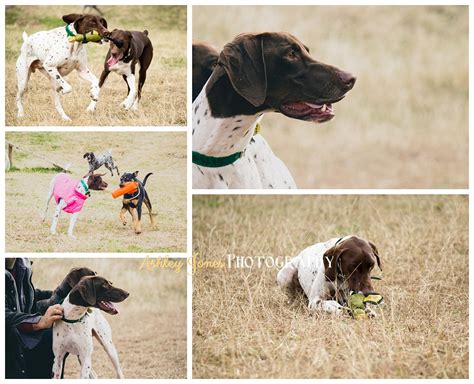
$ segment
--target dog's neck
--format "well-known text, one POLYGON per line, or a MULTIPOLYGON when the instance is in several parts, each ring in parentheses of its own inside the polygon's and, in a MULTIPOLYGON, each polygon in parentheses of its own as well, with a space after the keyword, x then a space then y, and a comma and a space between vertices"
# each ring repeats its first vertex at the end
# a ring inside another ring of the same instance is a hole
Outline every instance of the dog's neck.
POLYGON ((82 194, 88 197, 90 196, 90 193, 88 183, 88 177, 87 177, 80 179, 76 186, 76 190, 82 194))
POLYGON ((241 114, 229 117, 213 117, 206 90, 206 85, 193 103, 192 108, 193 134, 193 150, 207 156, 219 157, 223 157, 231 155, 237 152, 243 152, 250 142, 255 130, 255 127, 263 113, 259 112, 249 115, 243 115, 241 114))
POLYGON ((72 304, 69 301, 69 294, 64 300, 62 304, 63 310, 63 317, 64 319, 72 321, 81 319, 87 312, 89 307, 85 307, 72 304))

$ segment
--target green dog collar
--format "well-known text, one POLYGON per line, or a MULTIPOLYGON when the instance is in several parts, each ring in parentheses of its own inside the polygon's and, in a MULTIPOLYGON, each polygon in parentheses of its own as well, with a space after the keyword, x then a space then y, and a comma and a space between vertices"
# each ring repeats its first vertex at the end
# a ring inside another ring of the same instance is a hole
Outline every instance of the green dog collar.
POLYGON ((85 190, 85 194, 86 196, 90 196, 90 192, 88 187, 86 183, 85 183, 83 179, 79 180, 81 181, 81 183, 85 190))
POLYGON ((75 33, 71 31, 70 26, 68 23, 65 28, 66 32, 68 37, 73 37, 77 35, 75 33))
MULTIPOLYGON (((91 309, 88 309, 83 316, 78 319, 70 320, 72 319, 67 319, 63 316, 61 320, 67 323, 72 324, 80 322, 87 316, 90 310, 91 309)), ((64 301, 64 299, 63 299, 59 301, 58 304, 62 305, 64 301)))
MULTIPOLYGON (((70 26, 68 23, 65 28, 66 30, 67 35, 70 39, 70 37, 75 37, 79 35, 71 31, 70 26)), ((83 44, 87 44, 88 42, 86 35, 87 34, 81 35, 81 34, 78 36, 82 36, 82 43, 80 40, 79 42, 83 44)), ((72 41, 73 43, 74 41, 74 40, 72 41)), ((71 40, 69 41, 71 42, 71 40)))
POLYGON ((242 157, 244 152, 237 152, 228 156, 224 157, 217 157, 207 156, 193 150, 192 155, 192 162, 197 165, 205 167, 215 168, 220 167, 224 167, 233 163, 242 157))

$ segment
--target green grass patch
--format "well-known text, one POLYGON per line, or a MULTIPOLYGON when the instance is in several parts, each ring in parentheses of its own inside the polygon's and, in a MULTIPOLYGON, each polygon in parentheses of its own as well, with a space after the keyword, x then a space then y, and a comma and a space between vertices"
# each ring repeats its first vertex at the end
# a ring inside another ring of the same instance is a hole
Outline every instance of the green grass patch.
POLYGON ((14 25, 20 15, 20 11, 17 7, 13 6, 8 6, 5 13, 5 24, 8 25, 14 25))
POLYGON ((65 24, 63 20, 57 17, 45 16, 46 17, 42 17, 39 19, 39 23, 47 29, 51 29, 56 28, 61 26, 65 26, 65 24))
POLYGON ((14 166, 13 166, 6 172, 12 172, 33 173, 53 173, 64 172, 64 170, 60 168, 56 167, 32 167, 18 168, 14 166))

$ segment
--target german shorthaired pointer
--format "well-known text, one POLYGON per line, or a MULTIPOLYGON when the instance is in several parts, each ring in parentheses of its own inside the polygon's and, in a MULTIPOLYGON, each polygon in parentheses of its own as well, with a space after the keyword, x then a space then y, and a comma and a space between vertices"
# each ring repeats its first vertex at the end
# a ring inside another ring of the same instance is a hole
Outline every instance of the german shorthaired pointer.
POLYGON ((126 83, 128 91, 127 98, 123 101, 122 106, 127 110, 131 108, 136 110, 141 97, 142 88, 146 79, 146 73, 153 57, 153 47, 151 41, 148 37, 148 30, 142 32, 136 31, 126 31, 114 29, 107 38, 110 40, 110 48, 105 59, 104 68, 99 80, 99 87, 102 87, 109 73, 113 71, 122 76, 126 83), (138 62, 140 66, 138 85, 138 91, 135 90, 135 67, 138 62))
POLYGON ((112 334, 110 326, 100 310, 112 315, 118 314, 117 310, 113 303, 123 302, 130 294, 119 288, 113 287, 111 283, 102 277, 98 276, 88 276, 81 279, 64 300, 62 304, 64 312, 62 321, 56 321, 53 326, 53 351, 55 356, 53 366, 53 378, 60 379, 64 359, 67 353, 77 355, 81 368, 80 379, 98 378, 92 368, 92 361, 93 343, 92 336, 96 337, 113 363, 118 378, 123 378, 123 374, 121 369, 117 352, 112 340, 112 334))
POLYGON ((83 158, 87 159, 89 166, 89 172, 92 173, 98 169, 102 166, 104 166, 111 172, 111 176, 113 176, 113 169, 117 170, 117 175, 121 176, 120 175, 118 168, 114 163, 111 150, 109 150, 102 154, 97 156, 92 152, 88 152, 84 154, 83 158))
POLYGON ((98 80, 89 69, 87 63, 87 53, 82 43, 69 41, 68 37, 74 36, 78 34, 85 34, 92 31, 96 31, 103 37, 108 36, 107 23, 105 19, 94 15, 70 14, 63 16, 63 20, 67 23, 66 27, 61 27, 48 31, 42 31, 29 36, 23 31, 23 38, 24 42, 21 48, 21 52, 16 63, 16 70, 18 85, 16 100, 19 119, 25 115, 22 103, 22 97, 27 88, 30 75, 37 69, 50 80, 52 88, 52 96, 57 110, 64 120, 70 120, 61 105, 60 96, 72 91, 71 85, 66 82, 63 77, 76 70, 81 78, 91 83, 90 94, 91 101, 87 109, 89 111, 94 111, 99 97, 99 89, 98 80))
POLYGON ((59 173, 52 179, 47 199, 42 221, 46 221, 46 216, 50 200, 54 197, 56 203, 56 207, 51 227, 51 234, 56 234, 56 230, 59 217, 61 210, 72 214, 71 217, 68 232, 69 237, 73 237, 73 232, 77 217, 83 206, 86 200, 90 195, 90 190, 105 190, 108 185, 102 178, 105 174, 96 174, 90 173, 78 180, 72 178, 65 173, 59 173))
POLYGON ((230 43, 225 46, 219 57, 217 66, 206 84, 193 103, 193 188, 288 188, 295 187, 293 180, 285 165, 275 157, 261 135, 253 136, 257 124, 264 113, 273 111, 282 113, 288 117, 313 122, 321 123, 334 118, 333 103, 340 101, 355 83, 355 77, 335 67, 321 63, 311 58, 307 47, 289 33, 270 33, 252 34, 246 33, 238 36, 230 43), (261 150, 270 160, 270 164, 258 167, 261 150), (252 138, 257 142, 254 149, 250 151, 252 138))
POLYGON ((381 268, 378 250, 372 242, 351 235, 341 238, 333 238, 326 242, 315 244, 305 249, 297 256, 292 259, 278 272, 277 281, 280 287, 288 296, 291 302, 295 297, 297 293, 302 291, 308 300, 309 310, 314 311, 321 311, 338 314, 342 313, 342 306, 346 301, 350 291, 359 292, 366 294, 374 291, 372 286, 370 273, 376 264, 381 268))

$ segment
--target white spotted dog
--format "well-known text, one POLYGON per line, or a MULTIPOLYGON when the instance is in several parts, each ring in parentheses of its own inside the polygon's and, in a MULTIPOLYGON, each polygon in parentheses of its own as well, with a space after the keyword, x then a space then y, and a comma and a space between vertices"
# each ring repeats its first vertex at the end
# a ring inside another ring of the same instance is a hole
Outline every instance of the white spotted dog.
MULTIPOLYGON (((339 238, 333 238, 325 242, 315 244, 305 249, 297 256, 292 259, 278 272, 277 281, 280 287, 288 296, 291 303, 299 292, 303 292, 308 301, 309 310, 315 312, 321 311, 337 314, 342 314, 344 304, 351 291, 366 294, 373 293, 370 273, 376 264, 381 268, 378 250, 373 243, 356 236, 352 235, 339 238)), ((367 310, 370 317, 375 315, 368 307, 367 310)))
POLYGON ((72 91, 71 85, 65 81, 63 77, 69 74, 74 70, 78 71, 79 77, 91 83, 90 94, 90 103, 86 110, 94 112, 99 96, 99 89, 98 80, 88 67, 87 62, 87 54, 84 46, 86 42, 69 41, 69 37, 73 37, 79 34, 84 35, 89 32, 96 31, 103 37, 108 36, 107 23, 104 18, 93 15, 69 14, 61 18, 67 23, 66 27, 61 27, 48 31, 38 32, 30 36, 23 32, 23 43, 20 54, 16 63, 16 70, 18 90, 16 98, 17 110, 17 117, 24 117, 25 113, 22 103, 22 97, 26 90, 31 73, 38 70, 50 80, 52 88, 52 97, 56 108, 63 120, 71 120, 65 112, 61 104, 60 96, 72 91))
POLYGON ((193 103, 193 188, 203 189, 252 188, 297 188, 288 168, 273 153, 262 135, 254 135, 256 125, 265 112, 279 112, 291 118, 320 123, 328 121, 334 117, 332 104, 342 99, 355 83, 355 77, 335 67, 321 63, 311 58, 307 47, 289 33, 270 33, 252 34, 246 33, 238 36, 230 43, 225 46, 209 79, 193 103))
POLYGON ((106 174, 93 174, 92 172, 78 180, 74 179, 65 173, 58 173, 51 181, 49 191, 43 215, 42 221, 46 221, 46 216, 50 200, 54 197, 56 203, 56 207, 50 231, 55 235, 60 213, 63 210, 71 215, 68 232, 69 237, 73 237, 73 231, 79 212, 81 211, 86 200, 90 195, 90 190, 95 190, 99 191, 107 189, 108 184, 101 178, 106 174))
POLYGON ((109 357, 114 366, 117 378, 124 378, 120 365, 117 351, 112 340, 112 332, 109 324, 101 312, 102 311, 114 316, 119 312, 113 303, 123 302, 130 294, 119 288, 113 287, 111 283, 102 277, 98 276, 83 277, 74 287, 63 301, 63 319, 55 322, 53 326, 53 350, 54 354, 53 373, 53 378, 60 379, 63 368, 64 360, 67 354, 76 355, 81 366, 80 379, 96 379, 97 375, 92 368, 93 336, 97 338, 109 357))

